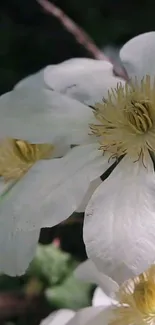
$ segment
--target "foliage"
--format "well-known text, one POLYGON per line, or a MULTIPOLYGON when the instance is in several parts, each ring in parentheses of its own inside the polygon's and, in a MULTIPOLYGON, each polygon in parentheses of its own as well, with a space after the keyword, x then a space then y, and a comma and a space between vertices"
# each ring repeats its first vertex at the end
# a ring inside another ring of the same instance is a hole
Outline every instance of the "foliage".
MULTIPOLYGON (((83 307, 89 306, 91 303, 91 293, 92 285, 81 282, 74 277, 74 270, 79 263, 68 253, 64 252, 54 244, 44 245, 38 244, 36 254, 28 270, 24 276, 14 278, 4 275, 0 275, 0 301, 3 300, 3 306, 0 305, 0 319, 5 310, 3 310, 5 303, 6 314, 4 319, 8 321, 12 321, 16 315, 17 321, 14 323, 18 325, 18 318, 24 305, 27 307, 26 312, 28 315, 35 312, 38 314, 38 307, 34 308, 37 300, 42 298, 41 306, 42 310, 44 304, 48 306, 48 314, 55 309, 63 308, 67 308, 76 310, 83 307), (13 311, 8 309, 14 304, 13 311), (15 305, 17 300, 17 306, 15 305), (9 303, 7 308, 8 301, 9 303)), ((24 313, 22 318, 20 317, 20 324, 26 324, 24 313)), ((48 315, 40 314, 40 319, 48 315)))

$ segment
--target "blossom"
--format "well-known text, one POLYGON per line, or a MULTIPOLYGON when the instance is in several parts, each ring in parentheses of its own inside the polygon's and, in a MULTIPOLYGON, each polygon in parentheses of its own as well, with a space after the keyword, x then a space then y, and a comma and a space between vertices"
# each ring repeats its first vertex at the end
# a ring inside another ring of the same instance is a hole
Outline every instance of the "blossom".
MULTIPOLYGON (((80 203, 89 186, 90 181, 101 173, 101 155, 95 144, 89 144, 88 127, 88 121, 93 121, 91 109, 80 102, 61 95, 56 91, 51 91, 44 81, 44 75, 48 77, 48 67, 35 75, 19 83, 13 91, 3 95, 0 99, 1 130, 0 153, 0 186, 1 192, 0 203, 0 272, 6 273, 13 276, 23 274, 34 256, 40 232, 40 228, 54 225, 66 218, 75 210, 80 203), (64 155, 72 144, 79 144, 87 142, 82 148, 76 148, 65 157, 64 155), (52 158, 64 156, 61 160, 52 158), (73 183, 78 183, 77 188, 73 187, 73 183), (83 171, 79 178, 78 170, 83 171), (73 132, 69 133, 71 127, 73 132), (84 157, 78 159, 79 155, 84 157), (72 197, 70 201, 69 192, 72 197)), ((112 64, 86 59, 74 59, 60 65, 63 69, 67 69, 71 79, 75 72, 79 80, 93 80, 89 83, 90 89, 94 91, 92 98, 95 94, 102 93, 102 83, 109 74, 115 81, 112 72, 112 64), (96 79, 99 73, 100 78, 96 79)), ((82 96, 90 97, 86 87, 83 91, 82 96)), ((51 68, 56 83, 53 69, 59 70, 59 65, 51 68)))
POLYGON ((40 325, 73 325, 71 324, 78 325, 85 325, 98 315, 102 311, 108 306, 111 306, 113 301, 110 296, 112 296, 115 291, 119 289, 119 286, 111 279, 102 274, 98 271, 93 263, 89 259, 83 263, 81 263, 75 271, 75 277, 79 278, 81 281, 88 282, 99 285, 102 287, 97 287, 94 292, 92 299, 92 307, 84 308, 78 311, 74 311, 69 309, 61 309, 58 311, 52 313, 47 317, 41 321, 40 325), (109 296, 104 293, 104 288, 109 296))
POLYGON ((154 198, 155 182, 154 174, 155 132, 155 78, 153 61, 155 42, 155 32, 150 32, 136 37, 123 46, 120 52, 120 57, 130 80, 127 82, 113 75, 113 67, 110 63, 86 59, 74 59, 54 66, 50 66, 16 86, 14 90, 0 98, 0 136, 23 140, 35 144, 51 143, 54 148, 58 142, 62 147, 71 145, 75 147, 62 158, 56 159, 39 161, 7 192, 0 204, 0 216, 2 216, 2 232, 4 221, 8 222, 7 230, 12 220, 12 228, 22 231, 31 231, 43 227, 50 227, 62 221, 74 212, 85 209, 84 232, 84 240, 88 256, 94 261, 98 269, 115 280, 120 284, 129 278, 143 272, 154 262, 155 224, 155 202, 154 198))
MULTIPOLYGON (((107 288, 109 284, 109 292, 111 296, 115 294, 116 300, 115 301, 105 296, 103 289, 105 284, 103 280, 103 288, 96 287, 92 302, 92 307, 85 308, 75 313, 74 311, 68 310, 61 310, 48 316, 46 319, 41 322, 41 325, 70 325, 74 324, 78 325, 95 324, 99 325, 105 323, 111 325, 116 325, 120 324, 124 325, 135 324, 133 325, 146 324, 153 324, 155 317, 155 267, 153 264, 148 270, 139 276, 128 280, 122 286, 118 287, 116 292, 110 291, 112 290, 111 283, 111 279, 107 277, 107 288)), ((85 261, 77 270, 77 275, 88 281, 89 278, 95 282, 101 285, 101 278, 106 276, 98 271, 97 270, 91 261, 85 261), (87 271, 88 278, 86 277, 86 271, 87 271)), ((117 287, 116 283, 113 289, 117 287)))
MULTIPOLYGON (((120 286, 115 293, 116 301, 112 300, 109 296, 109 300, 105 298, 104 292, 101 288, 97 288, 92 301, 92 307, 85 308, 77 312, 76 313, 70 310, 61 310, 52 314, 42 321, 40 325, 100 325, 104 324, 111 325, 129 325, 131 324, 136 325, 145 324, 143 325, 154 324, 155 318, 155 267, 153 264, 148 270, 135 278, 129 279, 121 286, 120 286)), ((81 264, 76 273, 86 279, 86 269, 88 277, 94 276, 94 282, 101 284, 101 279, 103 274, 98 272, 93 265, 91 261, 86 261, 82 266, 81 264)), ((109 293, 112 288, 111 285, 111 278, 107 279, 107 287, 109 283, 109 293)), ((114 294, 111 290, 111 295, 114 294)))

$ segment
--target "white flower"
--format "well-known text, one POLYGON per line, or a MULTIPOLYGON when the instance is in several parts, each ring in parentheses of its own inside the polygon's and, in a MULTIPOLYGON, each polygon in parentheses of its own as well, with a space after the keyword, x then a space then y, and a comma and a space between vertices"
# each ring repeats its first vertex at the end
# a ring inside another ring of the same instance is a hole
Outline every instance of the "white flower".
MULTIPOLYGON (((20 275, 24 273, 34 255, 41 227, 52 226, 66 218, 79 206, 89 186, 90 181, 101 175, 103 162, 97 144, 92 144, 88 135, 88 122, 93 122, 94 118, 91 108, 76 100, 60 94, 56 91, 50 91, 48 85, 49 72, 51 71, 55 82, 59 83, 58 87, 63 84, 67 92, 66 70, 68 74, 68 89, 70 93, 72 83, 79 82, 79 87, 84 83, 81 89, 76 92, 72 97, 89 100, 94 104, 97 98, 102 98, 102 84, 108 76, 116 83, 112 73, 112 67, 111 63, 85 59, 73 59, 56 66, 48 67, 35 75, 19 83, 14 90, 0 97, 0 115, 1 119, 0 134, 1 138, 0 147, 0 188, 1 192, 0 205, 0 272, 6 273, 10 275, 20 275), (81 143, 88 144, 74 149, 65 157, 61 159, 50 159, 54 157, 63 156, 70 145, 81 143), (60 77, 61 71, 64 76, 60 77)), ((62 88, 62 93, 66 92, 62 88)))
MULTIPOLYGON (((96 321, 101 312, 103 312, 104 307, 103 306, 101 307, 89 307, 81 310, 75 313, 71 310, 60 310, 57 312, 51 314, 45 319, 39 324, 41 325, 91 325, 103 325, 104 318, 102 318, 102 323, 96 323, 96 321)), ((109 315, 109 311, 108 309, 108 313, 109 315)))
POLYGON ((75 276, 85 282, 89 282, 91 283, 100 285, 102 287, 97 287, 94 293, 92 300, 92 307, 82 309, 77 312, 67 309, 61 309, 58 311, 52 313, 42 321, 41 321, 40 325, 85 325, 98 315, 102 310, 108 306, 112 306, 113 302, 115 302, 111 298, 119 288, 119 286, 114 281, 98 271, 93 263, 89 259, 85 262, 80 264, 75 271, 75 276), (105 289, 107 294, 103 293, 105 289))
POLYGON ((77 267, 74 273, 75 273, 75 277, 81 280, 82 281, 98 285, 99 286, 95 289, 92 301, 92 305, 95 306, 102 306, 111 305, 111 304, 116 302, 116 293, 119 289, 119 285, 111 278, 107 276, 102 272, 98 271, 98 270, 95 265, 92 261, 88 259, 77 267))
POLYGON ((67 309, 60 309, 59 311, 51 313, 50 315, 43 320, 41 321, 40 325, 64 325, 66 324, 74 317, 75 313, 74 311, 67 309))
POLYGON ((7 222, 7 229, 12 229, 28 231, 55 225, 65 219, 76 210, 86 209, 84 227, 84 239, 88 256, 95 262, 97 267, 120 284, 125 280, 144 271, 154 261, 155 247, 155 202, 154 198, 155 186, 154 168, 155 138, 155 66, 153 62, 155 47, 155 31, 137 37, 126 44, 120 51, 120 56, 129 76, 133 79, 128 85, 121 79, 113 77, 113 68, 110 63, 84 59, 71 60, 56 66, 49 67, 18 85, 13 92, 3 95, 0 99, 0 136, 24 140, 34 143, 49 143, 56 147, 56 143, 61 143, 62 146, 79 145, 71 150, 65 157, 48 161, 43 160, 38 162, 7 192, 0 204, 1 227, 2 231, 7 222))
MULTIPOLYGON (((129 324, 138 325, 153 325, 155 321, 155 266, 153 265, 144 273, 139 276, 125 282, 120 288, 118 287, 115 293, 117 300, 113 301, 111 298, 105 297, 104 293, 101 288, 97 288, 96 296, 93 300, 93 306, 91 307, 82 309, 76 313, 70 310, 60 310, 52 314, 40 323, 43 325, 104 325, 102 324, 111 325, 131 325, 129 324)), ((84 280, 86 277, 86 272, 92 282, 94 276, 94 282, 102 284, 101 283, 102 274, 97 271, 90 261, 87 261, 79 267, 76 274, 82 276, 84 280)), ((113 295, 111 283, 111 279, 107 277, 107 289, 109 284, 109 290, 110 295, 113 295)), ((105 283, 103 280, 103 290, 105 287, 105 283)), ((116 282, 114 288, 116 289, 117 285, 116 282)))

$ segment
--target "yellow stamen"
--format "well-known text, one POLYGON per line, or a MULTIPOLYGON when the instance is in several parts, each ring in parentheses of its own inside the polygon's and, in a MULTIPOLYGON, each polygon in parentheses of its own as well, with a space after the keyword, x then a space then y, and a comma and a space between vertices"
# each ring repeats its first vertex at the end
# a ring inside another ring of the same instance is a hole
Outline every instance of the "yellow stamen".
POLYGON ((135 80, 134 85, 125 84, 125 86, 118 84, 116 88, 109 91, 107 100, 102 103, 96 104, 94 114, 99 123, 90 125, 91 132, 98 137, 101 145, 100 149, 109 152, 117 157, 126 153, 135 158, 140 156, 141 151, 143 156, 150 150, 155 151, 155 83, 151 85, 150 77, 146 76, 139 84, 137 80, 135 80))
POLYGON ((118 293, 118 297, 119 305, 113 308, 113 316, 111 321, 109 325, 128 325, 153 324, 155 321, 155 266, 153 265, 148 271, 135 278, 124 283, 120 289, 118 293))
POLYGON ((150 282, 148 281, 147 283, 145 282, 139 284, 136 289, 134 293, 134 297, 137 308, 142 312, 147 313, 145 314, 155 313, 155 283, 150 282))
POLYGON ((24 175, 33 164, 37 161, 41 159, 45 159, 50 157, 53 150, 53 146, 49 144, 31 144, 25 141, 19 140, 10 139, 6 139, 6 140, 0 142, 0 176, 2 176, 3 177, 5 181, 11 180, 15 180, 19 178, 24 175))

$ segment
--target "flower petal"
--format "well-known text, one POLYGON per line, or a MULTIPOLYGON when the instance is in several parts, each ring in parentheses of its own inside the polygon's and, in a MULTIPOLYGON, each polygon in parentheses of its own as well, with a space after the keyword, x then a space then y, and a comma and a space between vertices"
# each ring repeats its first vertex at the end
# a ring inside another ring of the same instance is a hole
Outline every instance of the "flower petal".
POLYGON ((92 195, 96 189, 102 182, 101 178, 99 177, 95 179, 91 182, 89 187, 88 190, 83 198, 83 199, 80 205, 76 211, 77 212, 84 212, 89 201, 92 195))
POLYGON ((148 32, 135 37, 125 44, 122 48, 120 52, 120 57, 126 70, 128 74, 129 78, 133 78, 136 76, 140 79, 142 79, 147 74, 154 77, 155 75, 155 63, 154 59, 155 53, 155 32, 148 32))
POLYGON ((103 306, 101 307, 91 307, 85 308, 78 312, 76 314, 68 323, 67 325, 95 325, 108 325, 109 321, 111 317, 111 308, 109 307, 104 308, 103 306))
POLYGON ((91 283, 96 284, 101 287, 102 291, 104 291, 105 294, 110 297, 114 297, 115 296, 115 292, 118 291, 119 287, 118 284, 109 277, 107 276, 102 272, 102 273, 97 269, 95 265, 90 259, 87 260, 79 265, 75 271, 75 276, 80 279, 86 282, 90 282, 91 283))
POLYGON ((14 183, 15 182, 5 182, 3 178, 1 176, 0 178, 0 196, 7 192, 14 183))
POLYGON ((94 292, 92 300, 92 304, 94 307, 101 306, 108 306, 112 305, 112 299, 107 296, 100 287, 97 287, 94 292))
POLYGON ((0 205, 0 214, 4 219, 6 214, 17 220, 18 225, 18 229, 32 229, 44 227, 50 227, 59 223, 68 217, 77 209, 89 187, 91 181, 99 176, 110 164, 107 158, 98 150, 98 146, 97 144, 74 147, 67 155, 62 158, 42 161, 35 164, 29 171, 3 198, 0 205))
POLYGON ((23 87, 27 87, 31 88, 29 87, 42 88, 47 88, 45 83, 44 80, 44 69, 41 70, 36 73, 26 77, 27 78, 25 78, 21 80, 15 85, 14 89, 23 87))
POLYGON ((66 325, 69 321, 70 320, 74 317, 75 313, 74 311, 67 309, 62 309, 60 310, 52 313, 42 321, 41 321, 40 325, 66 325))
POLYGON ((9 219, 7 225, 5 219, 0 220, 0 272, 12 276, 20 276, 24 274, 35 254, 37 242, 38 242, 40 230, 28 231, 29 232, 21 231, 15 231, 15 227, 13 223, 13 218, 12 221, 12 227, 10 226, 11 222, 9 219))
POLYGON ((44 76, 47 86, 70 97, 74 98, 85 104, 93 105, 97 102, 102 100, 102 99, 106 94, 108 89, 112 87, 116 87, 117 83, 122 82, 122 79, 113 76, 113 67, 111 63, 107 61, 103 61, 90 59, 85 59, 81 58, 79 59, 71 59, 64 62, 60 64, 55 65, 46 67, 44 72, 44 76))
POLYGON ((155 202, 154 198, 155 186, 155 176, 152 162, 148 159, 148 164, 146 169, 140 162, 134 164, 127 156, 119 164, 108 178, 97 188, 88 204, 86 211, 84 230, 84 239, 88 255, 94 262, 99 270, 112 278, 119 283, 121 283, 131 277, 137 275, 145 270, 154 262, 155 256, 155 202))
POLYGON ((60 139, 67 144, 77 144, 87 142, 94 139, 88 135, 89 131, 89 125, 87 124, 94 122, 94 116, 91 109, 79 102, 51 90, 35 88, 19 88, 0 97, 0 138, 8 137, 27 140, 28 141, 36 143, 45 143, 49 142, 54 144, 56 142, 60 139))

